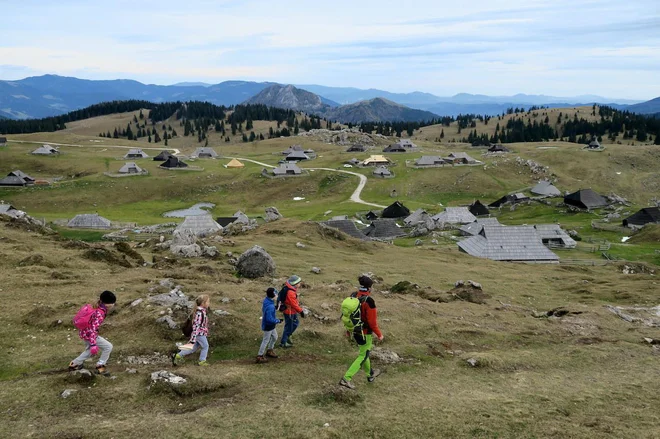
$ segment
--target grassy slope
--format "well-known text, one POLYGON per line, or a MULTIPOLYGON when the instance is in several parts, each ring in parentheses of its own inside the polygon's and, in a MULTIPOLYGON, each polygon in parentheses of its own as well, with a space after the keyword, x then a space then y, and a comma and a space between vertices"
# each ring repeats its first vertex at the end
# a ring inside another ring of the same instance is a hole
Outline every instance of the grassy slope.
POLYGON ((277 262, 279 276, 300 272, 309 288, 302 289, 302 301, 316 312, 332 318, 328 324, 312 318, 302 321, 294 349, 282 353, 282 359, 262 367, 251 363, 259 343, 260 300, 264 289, 277 281, 236 279, 226 261, 193 260, 191 265, 161 271, 150 268, 114 268, 80 258, 83 250, 65 249, 54 240, 0 226, 0 283, 2 287, 0 354, 0 392, 6 417, 0 427, 1 437, 150 437, 157 430, 159 437, 202 437, 221 430, 226 437, 294 437, 309 438, 358 437, 530 437, 583 438, 624 437, 651 438, 657 435, 659 397, 656 377, 660 369, 650 346, 640 343, 642 336, 660 338, 660 330, 628 324, 604 309, 603 304, 657 306, 657 278, 646 274, 623 276, 617 266, 597 267, 535 266, 531 277, 524 266, 473 259, 454 250, 441 251, 338 240, 320 234, 316 226, 287 220, 267 225, 250 234, 233 238, 237 246, 220 248, 238 253, 257 243, 267 249, 277 262), (146 296, 149 287, 162 277, 174 277, 188 294, 211 293, 214 308, 226 309, 232 316, 212 319, 210 369, 185 366, 176 371, 193 381, 183 396, 147 389, 149 372, 171 366, 137 366, 138 375, 127 374, 121 357, 168 351, 180 334, 154 324, 160 308, 129 307, 131 300, 146 296), (385 280, 374 289, 385 339, 382 345, 409 359, 402 365, 384 366, 385 374, 369 387, 361 374, 355 377, 359 390, 353 398, 334 396, 335 385, 355 355, 355 348, 344 342, 336 318, 340 301, 349 293, 358 273, 369 270, 385 280), (118 293, 118 305, 101 330, 115 345, 110 368, 117 380, 100 379, 93 385, 67 383, 65 374, 37 374, 41 371, 64 366, 81 348, 68 322, 78 307, 107 287, 118 293), (492 297, 484 306, 465 302, 435 303, 417 297, 382 294, 393 283, 405 279, 446 292, 458 278, 478 280, 492 297), (532 319, 530 310, 547 310, 559 306, 584 313, 557 319, 532 319), (20 260, 35 253, 46 256, 41 265, 19 266, 20 260), (466 366, 467 358, 478 358, 486 365, 480 369, 466 366), (67 400, 57 396, 66 387, 80 390, 67 400), (321 275, 306 274, 314 264, 324 269, 321 275), (295 242, 305 242, 306 249, 296 249, 295 242), (202 264, 213 270, 198 271, 202 264), (59 318, 65 324, 51 326, 59 318), (221 304, 221 296, 232 300, 221 304))

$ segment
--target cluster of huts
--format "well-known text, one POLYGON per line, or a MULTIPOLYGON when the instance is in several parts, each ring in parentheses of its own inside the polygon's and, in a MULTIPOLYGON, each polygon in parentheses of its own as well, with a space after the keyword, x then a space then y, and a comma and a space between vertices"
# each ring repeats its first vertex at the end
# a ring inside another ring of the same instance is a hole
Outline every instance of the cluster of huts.
POLYGON ((290 162, 294 163, 302 161, 309 160, 316 158, 316 154, 314 150, 310 149, 305 149, 300 145, 293 145, 281 152, 281 155, 284 155, 283 162, 290 162))
POLYGON ((414 161, 414 167, 440 167, 450 165, 452 166, 457 165, 481 165, 483 163, 475 159, 465 152, 452 152, 447 157, 433 156, 423 156, 414 161))

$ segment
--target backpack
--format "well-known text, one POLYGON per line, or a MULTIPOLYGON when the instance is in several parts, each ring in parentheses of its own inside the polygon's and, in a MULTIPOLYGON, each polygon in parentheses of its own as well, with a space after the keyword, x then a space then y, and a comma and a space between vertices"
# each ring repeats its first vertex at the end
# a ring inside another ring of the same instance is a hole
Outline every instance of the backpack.
POLYGON ((289 288, 284 284, 277 294, 276 309, 278 311, 284 312, 286 308, 285 302, 289 288))
POLYGON ((91 304, 86 304, 80 308, 80 309, 72 319, 73 324, 77 329, 82 330, 87 329, 89 326, 91 317, 95 310, 91 304))
POLYGON ((193 330, 193 323, 191 318, 190 315, 182 326, 182 332, 185 337, 190 338, 192 334, 193 330))
POLYGON ((361 319, 361 304, 366 300, 366 296, 358 298, 349 296, 341 303, 342 314, 341 319, 344 326, 348 332, 352 334, 352 336, 359 345, 365 344, 366 340, 363 334, 363 323, 361 319))

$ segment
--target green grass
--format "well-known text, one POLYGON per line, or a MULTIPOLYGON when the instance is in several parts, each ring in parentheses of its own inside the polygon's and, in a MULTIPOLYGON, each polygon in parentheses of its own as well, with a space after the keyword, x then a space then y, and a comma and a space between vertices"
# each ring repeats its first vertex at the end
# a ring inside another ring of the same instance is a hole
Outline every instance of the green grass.
POLYGON ((61 237, 72 240, 77 240, 89 242, 97 242, 102 240, 103 235, 107 233, 107 231, 87 230, 83 230, 71 229, 64 227, 53 227, 58 233, 61 237))

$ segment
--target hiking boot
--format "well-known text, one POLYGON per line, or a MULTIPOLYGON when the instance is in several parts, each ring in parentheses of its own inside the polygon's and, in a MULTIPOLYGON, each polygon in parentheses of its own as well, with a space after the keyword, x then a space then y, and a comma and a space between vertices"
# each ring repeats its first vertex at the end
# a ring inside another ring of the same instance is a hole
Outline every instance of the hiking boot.
POLYGON ((380 369, 373 369, 371 370, 371 374, 367 379, 369 383, 370 383, 374 382, 375 378, 379 376, 382 373, 380 369))
POLYGON ((105 365, 97 365, 96 368, 96 373, 100 375, 108 375, 107 369, 105 365))
POLYGON ((290 348, 294 345, 289 342, 285 343, 287 344, 280 344, 280 347, 284 349, 290 348))
POLYGON ((198 362, 198 366, 206 367, 210 365, 205 359, 204 361, 200 361, 198 362))
POLYGON ((179 353, 175 353, 172 357, 172 362, 173 366, 177 366, 181 364, 185 361, 183 355, 182 357, 179 353))
POLYGON ((273 349, 270 349, 266 351, 266 357, 272 358, 276 359, 279 358, 278 356, 273 349))
POLYGON ((69 372, 83 369, 83 364, 76 365, 73 361, 69 364, 68 369, 69 372))
POLYGON ((263 356, 258 356, 257 355, 255 363, 260 364, 266 363, 269 361, 263 356))
POLYGON ((352 382, 352 381, 342 378, 339 383, 340 386, 343 386, 349 389, 354 390, 355 390, 356 387, 355 386, 352 382))

